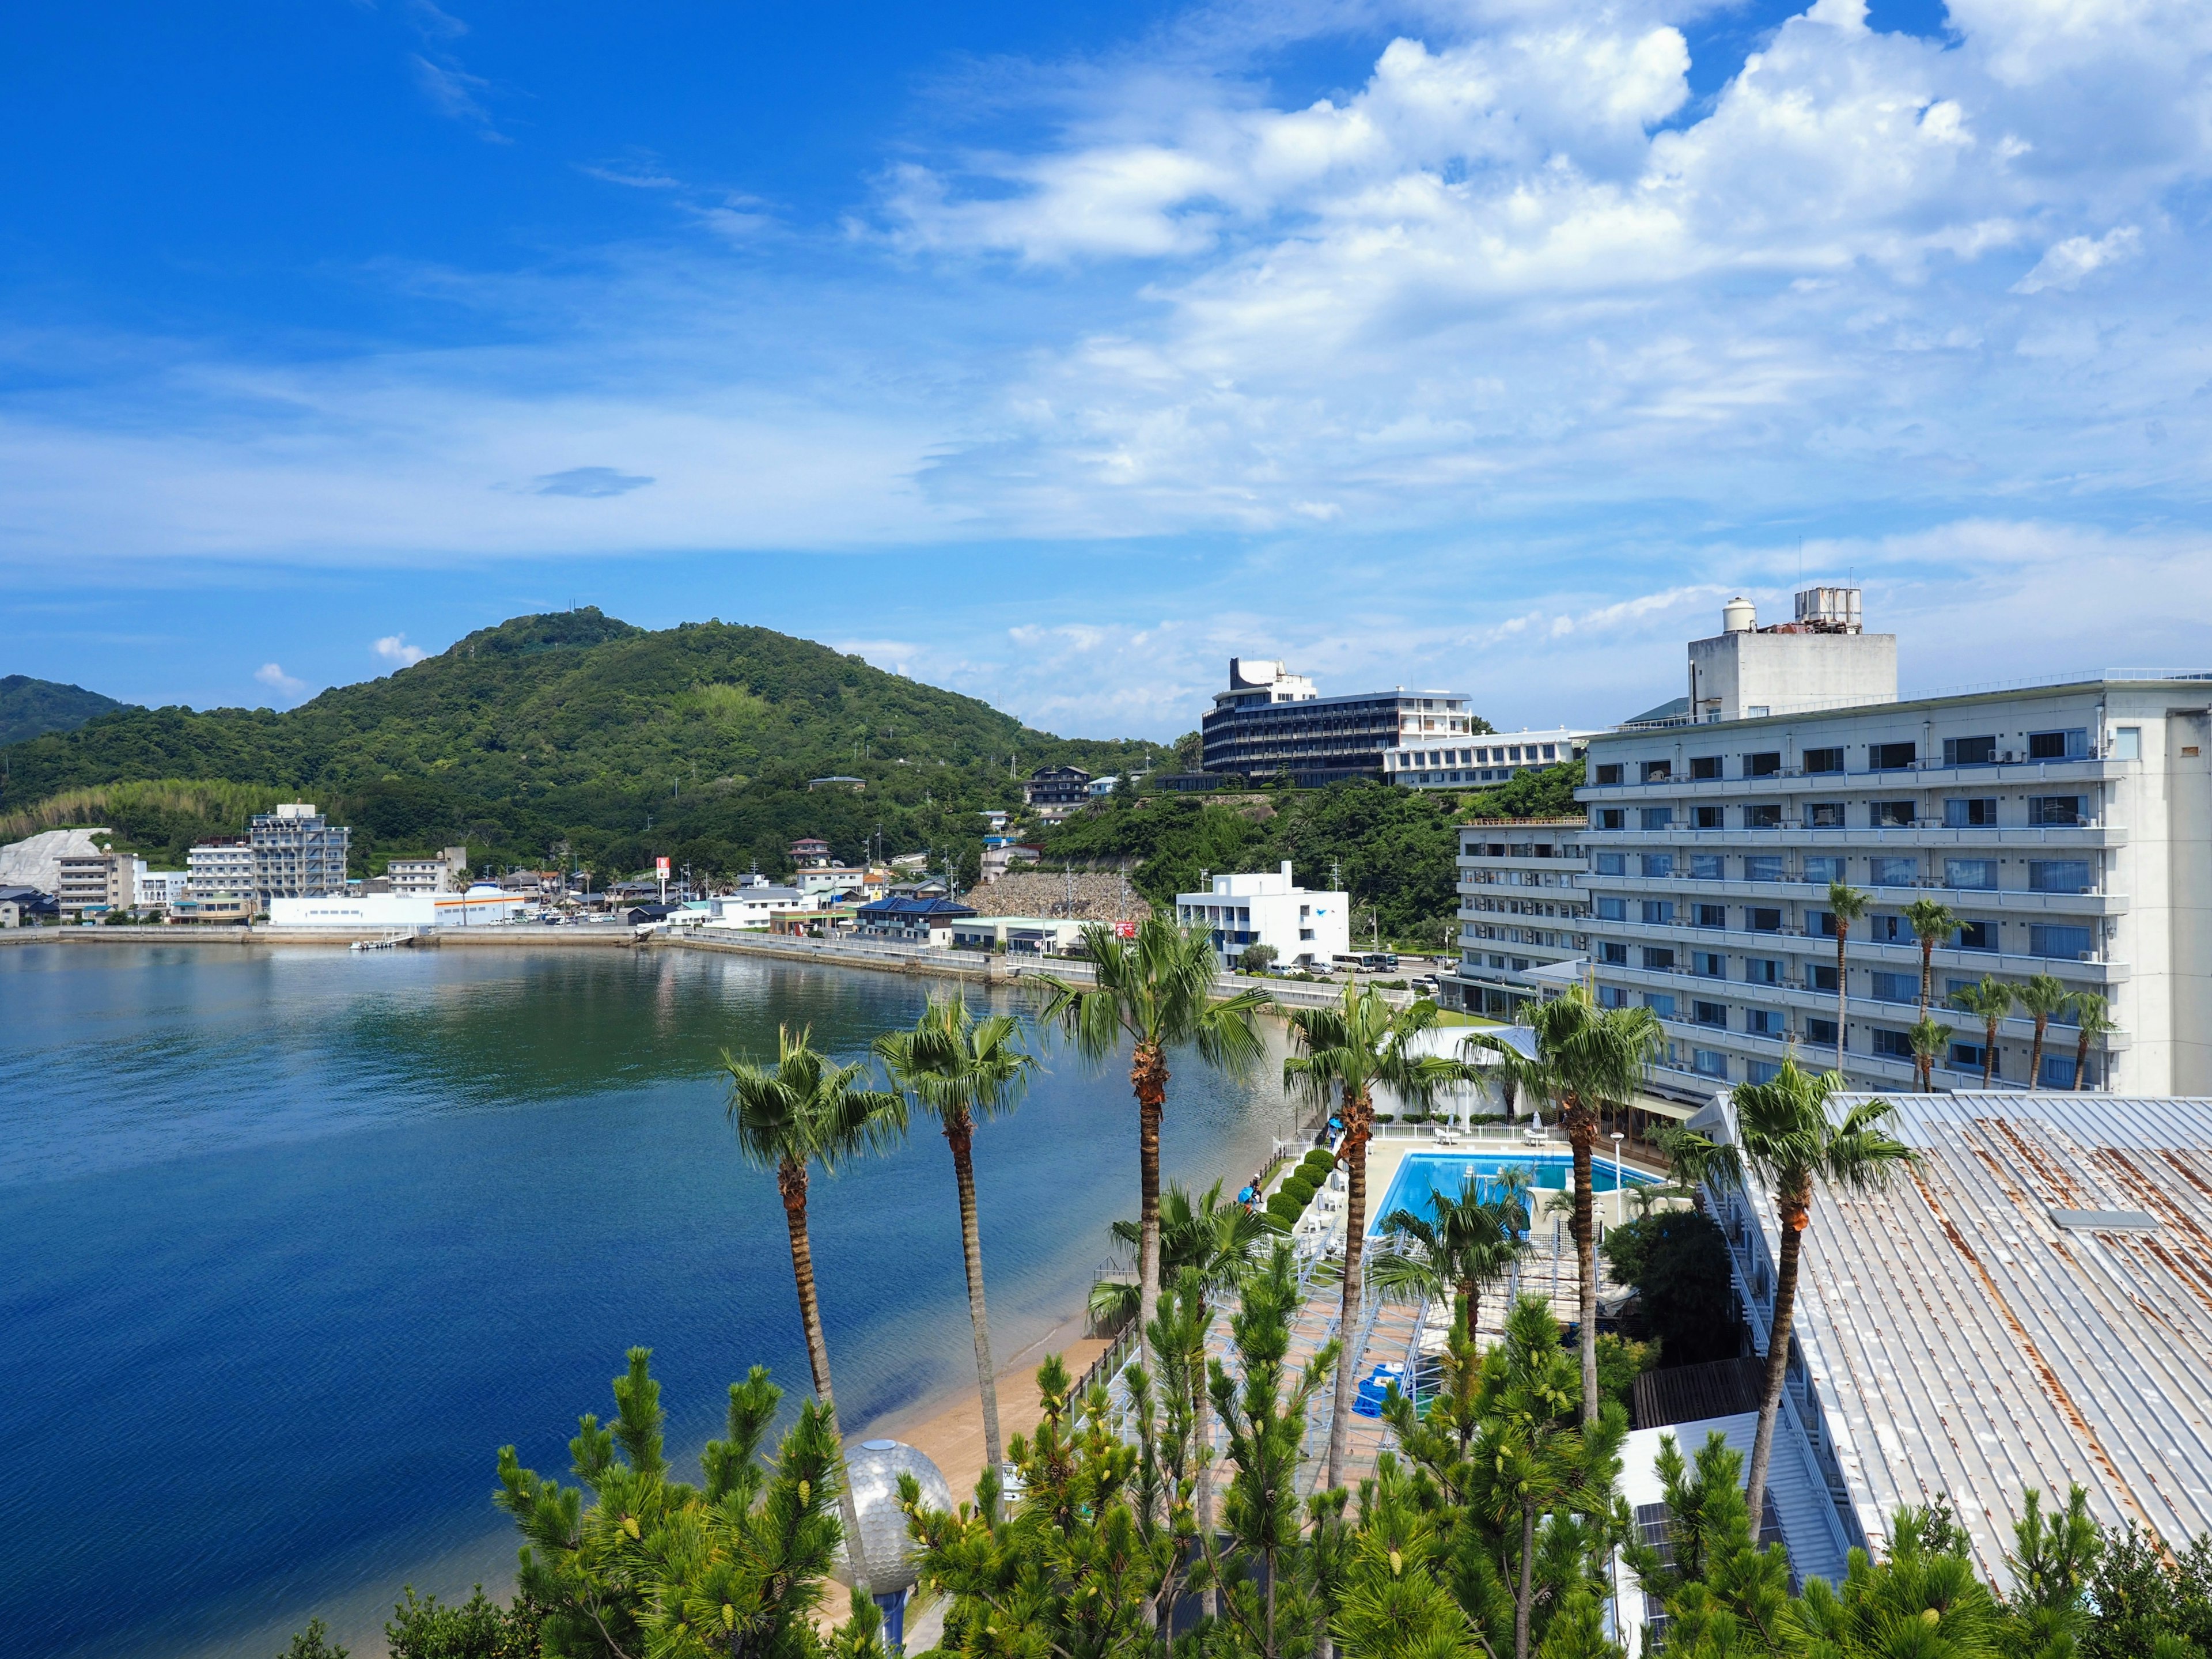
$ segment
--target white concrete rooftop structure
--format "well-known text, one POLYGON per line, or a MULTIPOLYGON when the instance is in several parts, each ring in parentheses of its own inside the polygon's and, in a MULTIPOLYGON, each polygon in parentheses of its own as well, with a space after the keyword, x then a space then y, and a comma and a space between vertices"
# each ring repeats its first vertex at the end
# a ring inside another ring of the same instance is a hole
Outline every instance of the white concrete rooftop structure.
POLYGON ((1209 890, 1176 895, 1176 918, 1182 927, 1208 927, 1224 966, 1231 965, 1249 946, 1261 944, 1275 949, 1277 963, 1324 963, 1350 949, 1349 896, 1341 891, 1310 891, 1296 885, 1291 861, 1284 860, 1279 871, 1212 876, 1209 890))
POLYGON ((1723 631, 1717 635, 1688 644, 1689 721, 1698 724, 1893 702, 1897 696, 1896 636, 1862 632, 1859 589, 1818 587, 1797 594, 1796 621, 1759 629, 1753 605, 1739 597, 1723 608, 1723 631))

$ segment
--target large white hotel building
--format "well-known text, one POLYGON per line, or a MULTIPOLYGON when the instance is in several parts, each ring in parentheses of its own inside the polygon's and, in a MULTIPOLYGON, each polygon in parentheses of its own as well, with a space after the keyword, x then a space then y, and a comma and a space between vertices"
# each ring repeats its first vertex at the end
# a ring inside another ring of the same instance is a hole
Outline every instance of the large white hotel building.
MULTIPOLYGON (((1935 1005, 1956 1033, 1936 1073, 1939 1087, 1980 1086, 1982 1024, 1948 1005, 1951 994, 1990 975, 2017 984, 2040 972, 2106 998, 2118 1030, 2093 1045, 2086 1086, 2136 1095, 2212 1094, 2212 672, 2131 673, 1899 701, 1893 636, 1863 633, 1856 590, 1820 587, 1798 596, 1796 619, 1764 630, 1742 600, 1726 607, 1721 635, 1690 643, 1688 691, 1674 706, 1589 740, 1586 824, 1572 836, 1473 825, 1462 832, 1462 996, 1492 1009, 1564 974, 1587 979, 1602 1004, 1650 1006, 1663 1021, 1669 1048, 1657 1085, 1689 1094, 1770 1075, 1793 1048, 1808 1065, 1833 1065, 1838 1012, 1836 945, 1827 887, 1839 879, 1870 896, 1873 909, 1847 938, 1844 1070, 1856 1087, 1908 1088, 1914 1072, 1905 1032, 1917 1017, 1919 949, 1900 912, 1915 897, 1939 897, 1962 924, 1934 951, 1935 1005), (1571 870, 1574 890, 1512 896, 1552 913, 1512 924, 1490 908, 1500 878, 1571 870), (1549 936, 1518 954, 1479 935, 1500 924, 1549 936), (1539 838, 1559 848, 1549 860, 1496 855, 1539 838)), ((2033 1022, 2017 1011, 1997 1032, 2000 1085, 2027 1088, 2033 1022)), ((2054 1022, 2045 1044, 2040 1086, 2074 1085, 2075 1030, 2054 1022)))

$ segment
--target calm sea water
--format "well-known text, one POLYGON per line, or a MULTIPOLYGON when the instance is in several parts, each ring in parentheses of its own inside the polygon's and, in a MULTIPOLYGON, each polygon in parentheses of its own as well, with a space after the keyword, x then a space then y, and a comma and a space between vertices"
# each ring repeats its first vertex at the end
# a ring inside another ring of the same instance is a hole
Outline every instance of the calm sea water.
MULTIPOLYGON (((762 1362, 793 1396, 807 1386, 781 1216, 770 1177, 740 1163, 723 1114, 722 1048, 771 1055, 778 1022, 811 1025, 821 1045, 856 1057, 878 1031, 913 1020, 932 982, 680 952, 417 951, 42 945, 0 952, 0 1435, 14 1465, 0 1489, 0 1528, 10 1540, 0 1613, 11 1654, 159 1656, 272 1652, 312 1613, 372 1636, 402 1581, 450 1592, 512 1572, 514 1534, 489 1503, 499 1445, 563 1478, 577 1414, 612 1412, 609 1385, 630 1344, 653 1346, 673 1447, 692 1449, 719 1430, 727 1383, 762 1362)), ((925 1128, 903 1150, 814 1187, 814 1249, 842 1405, 854 1425, 973 1378, 949 1155, 925 1128)), ((1006 1354, 1075 1311, 1107 1245, 1106 1223, 1135 1209, 1134 1116, 1122 1072, 1060 1058, 1016 1115, 980 1133, 975 1161, 995 1337, 1006 1354)), ((1241 1182, 1289 1115, 1270 1078, 1222 1079, 1184 1055, 1171 1096, 1164 1162, 1174 1178, 1241 1182)))

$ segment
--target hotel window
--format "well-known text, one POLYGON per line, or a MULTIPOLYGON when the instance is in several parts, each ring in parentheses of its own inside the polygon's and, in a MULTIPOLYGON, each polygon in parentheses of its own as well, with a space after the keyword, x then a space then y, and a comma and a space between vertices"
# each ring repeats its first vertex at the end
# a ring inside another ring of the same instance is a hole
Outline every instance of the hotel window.
POLYGON ((1917 760, 1917 744, 1911 743, 1890 743, 1869 745, 1870 769, 1878 771, 1911 769, 1917 760))
POLYGON ((1779 803, 1763 803, 1746 805, 1743 809, 1744 828, 1750 830, 1773 829, 1780 827, 1782 821, 1782 808, 1779 803))
POLYGON ((1596 816, 1597 821, 1596 827, 1601 830, 1620 830, 1625 828, 1625 810, 1619 808, 1600 809, 1596 816))
POLYGON ((1599 787, 1617 786, 1622 782, 1623 768, 1620 763, 1598 764, 1595 769, 1595 783, 1599 787))
POLYGON ((1920 867, 1917 857, 1875 856, 1869 859, 1869 878, 1871 884, 1878 886, 1911 886, 1919 884, 1920 867))
POLYGON ((1826 829, 1840 829, 1845 827, 1844 805, 1840 802, 1816 802, 1808 804, 1804 809, 1804 821, 1808 828, 1826 829))
POLYGON ((1648 992, 1644 994, 1643 1002, 1661 1019, 1674 1019, 1676 1016, 1676 1000, 1672 994, 1648 992))
POLYGON ((1746 1079, 1755 1085, 1772 1082, 1780 1073, 1779 1063, 1753 1059, 1746 1060, 1746 1079))
POLYGON ((1625 874, 1625 855, 1619 853, 1599 853, 1595 859, 1595 872, 1601 876, 1620 876, 1625 874))
POLYGON ((1641 828, 1647 831, 1669 830, 1673 824, 1674 811, 1671 806, 1642 808, 1640 813, 1641 828))
POLYGON ((1646 783, 1669 780, 1671 776, 1671 763, 1668 759, 1644 761, 1641 766, 1642 781, 1646 783))
POLYGON ((1810 884, 1826 884, 1843 879, 1843 860, 1837 856, 1808 856, 1803 860, 1802 880, 1810 884))
POLYGON ((1894 914, 1877 914, 1866 919, 1865 936, 1875 942, 1889 943, 1913 943, 1913 935, 1901 915, 1894 914))
POLYGON ((1955 947, 1961 950, 1993 951, 1998 949, 1997 923, 1989 921, 1977 921, 1962 923, 1954 943, 1955 947))
POLYGON ((2136 761, 2141 758, 2141 726, 2121 726, 2113 729, 2110 757, 2122 761, 2136 761))
POLYGON ((2032 891, 2051 893, 2082 893, 2091 890, 2090 865, 2087 860, 2031 860, 2028 864, 2028 889, 2032 891))
POLYGON ((1673 924, 1674 907, 1673 901, 1656 900, 1641 901, 1641 918, 1644 924, 1665 926, 1673 924))
POLYGON ((1887 1057, 1910 1060, 1915 1058, 1910 1038, 1905 1032, 1877 1029, 1873 1034, 1875 1054, 1887 1057))
POLYGON ((1608 941, 1600 944, 1600 961, 1611 965, 1626 966, 1627 962, 1627 946, 1624 944, 1608 941))
POLYGON ((1723 858, 1719 854, 1692 854, 1689 858, 1689 872, 1692 879, 1706 880, 1720 880, 1724 878, 1723 858))
POLYGON ((1916 1003, 1919 994, 1919 976, 1914 973, 1876 970, 1871 975, 1873 999, 1876 1000, 1895 1003, 1916 1003))
POLYGON ((1998 860, 1992 859, 1966 859, 1948 858, 1944 860, 1945 886, 1954 889, 1992 890, 1998 885, 1998 860))
POLYGON ((2075 1060, 2071 1054, 2046 1054, 2043 1061, 2040 1081, 2042 1087, 2051 1090, 2069 1091, 2075 1087, 2076 1078, 2075 1060))
POLYGON ((1807 910, 1806 915, 1808 931, 1826 938, 1834 938, 1836 934, 1836 918, 1832 911, 1807 910))
POLYGON ((1620 921, 1626 921, 1626 901, 1619 897, 1600 896, 1595 902, 1595 916, 1598 920, 1620 921))
POLYGON ((1672 972, 1674 968, 1674 952, 1670 947, 1644 947, 1643 952, 1643 965, 1646 970, 1672 972))
POLYGON ((1601 985, 1597 988, 1597 1002, 1601 1008, 1616 1009, 1626 1006, 1626 994, 1621 987, 1601 985))
POLYGON ((1646 878, 1669 878, 1674 874, 1674 859, 1672 854, 1646 854, 1641 856, 1641 875, 1646 878))
POLYGON ((1946 828, 1992 827, 1997 823, 1997 803, 1994 798, 1948 798, 1944 803, 1944 821, 1946 828))
POLYGON ((1692 1049, 1692 1067, 1698 1074, 1716 1079, 1725 1079, 1727 1073, 1727 1058, 1722 1052, 1703 1049, 1692 1049))
POLYGON ((1715 1002, 1698 1000, 1692 1003, 1692 1014, 1694 1024, 1725 1029, 1728 1024, 1728 1010, 1725 1005, 1715 1002))
POLYGON ((1837 1040, 1836 1021, 1808 1017, 1804 1022, 1804 1037, 1809 1045, 1832 1048, 1837 1040))
POLYGON ((1781 769, 1781 756, 1778 750, 1746 754, 1743 758, 1743 775, 1747 777, 1767 776, 1778 775, 1781 769))
POLYGON ((1721 756, 1696 757, 1691 760, 1691 775, 1693 780, 1714 780, 1723 777, 1721 756))
POLYGON ((1749 882, 1780 883, 1784 878, 1784 859, 1780 855, 1753 855, 1744 858, 1744 879, 1749 882))
POLYGON ((2053 925, 2030 925, 2030 955, 2062 959, 2081 959, 2090 955, 2094 948, 2093 931, 2087 927, 2053 925))
POLYGON ((1718 830, 1723 827, 1723 808, 1717 805, 1698 805, 1692 808, 1693 829, 1701 830, 1718 830))
POLYGON ((1781 1010, 1751 1009, 1747 1011, 1746 1030, 1753 1035, 1779 1036, 1786 1034, 1786 1017, 1781 1010))
POLYGON ((1910 799, 1872 802, 1869 810, 1870 826, 1876 828, 1911 827, 1916 817, 1916 803, 1910 799))
POLYGON ((1783 964, 1778 959, 1747 957, 1745 980, 1747 983, 1772 985, 1783 983, 1783 964))
POLYGON ((1945 739, 1943 743, 1944 763, 1948 766, 1990 764, 1996 759, 1996 739, 1994 734, 1945 739))
POLYGON ((2085 727, 2065 730, 2028 733, 2028 758, 2033 761, 2082 758, 2087 753, 2087 732, 2085 727))
POLYGON ((1803 751, 1803 771, 1808 775, 1840 774, 1844 771, 1844 752, 1841 747, 1810 748, 1803 751))
POLYGON ((1749 929, 1755 932, 1780 933, 1783 926, 1783 911, 1778 908, 1747 907, 1746 911, 1747 923, 1749 929))
MULTIPOLYGON (((1807 988, 1833 994, 1837 989, 1837 969, 1832 964, 1813 964, 1808 966, 1807 972, 1807 988)), ((1832 1042, 1832 1030, 1828 1039, 1832 1042)))
POLYGON ((1546 744, 1541 746, 1541 758, 1548 762, 1556 760, 1556 746, 1553 744, 1546 744))
POLYGON ((2060 827, 2078 825, 2086 820, 2086 798, 2076 795, 2030 797, 2028 800, 2028 822, 2032 827, 2060 827))
POLYGON ((1726 961, 1724 956, 1717 952, 1692 951, 1690 957, 1692 972, 1701 976, 1719 979, 1726 978, 1726 961))
POLYGON ((1702 928, 1725 929, 1727 923, 1727 907, 1720 904, 1698 904, 1694 908, 1694 925, 1702 928))

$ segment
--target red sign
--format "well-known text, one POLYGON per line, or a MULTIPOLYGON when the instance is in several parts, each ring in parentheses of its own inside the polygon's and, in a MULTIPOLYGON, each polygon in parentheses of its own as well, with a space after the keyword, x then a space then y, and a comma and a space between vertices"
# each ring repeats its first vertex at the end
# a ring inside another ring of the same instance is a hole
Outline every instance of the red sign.
POLYGON ((656 857, 656 868, 658 875, 665 877, 670 873, 671 863, 670 858, 666 856, 656 857))
POLYGON ((1124 939, 1133 939, 1137 932, 1137 924, 1132 921, 1120 921, 1113 923, 1113 930, 1115 937, 1124 939))

